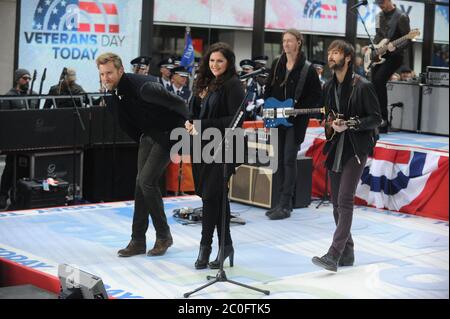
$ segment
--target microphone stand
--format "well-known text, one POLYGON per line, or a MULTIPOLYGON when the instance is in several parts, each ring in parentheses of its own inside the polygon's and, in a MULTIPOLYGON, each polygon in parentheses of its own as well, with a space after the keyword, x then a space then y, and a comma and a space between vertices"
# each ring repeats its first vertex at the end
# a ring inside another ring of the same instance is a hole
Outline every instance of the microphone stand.
POLYGON ((376 51, 375 46, 375 45, 369 32, 366 25, 364 20, 359 12, 359 7, 356 7, 355 10, 356 11, 358 16, 362 23, 369 40, 369 46, 373 53, 374 52, 376 51))
MULTIPOLYGON (((228 279, 223 268, 224 261, 225 239, 225 227, 226 219, 228 216, 227 206, 228 188, 228 177, 227 179, 228 171, 228 164, 223 162, 223 186, 222 205, 221 228, 221 233, 219 254, 220 268, 216 276, 207 276, 207 280, 213 280, 194 290, 183 295, 186 299, 187 298, 194 293, 199 291, 218 282, 227 282, 246 288, 250 289, 269 295, 270 291, 253 287, 228 279)), ((231 126, 229 130, 225 130, 224 136, 219 144, 218 151, 214 156, 215 159, 218 154, 222 154, 221 150, 223 144, 227 145, 228 139, 228 134, 235 130, 235 129, 240 122, 245 113, 245 106, 248 96, 248 92, 247 92, 231 122, 230 121, 231 126)))
MULTIPOLYGON (((77 192, 76 176, 76 136, 77 132, 76 123, 76 117, 78 117, 78 120, 83 131, 87 130, 86 129, 84 123, 82 119, 74 98, 67 79, 67 74, 65 74, 63 81, 66 85, 73 105, 73 157, 73 172, 72 179, 73 177, 72 198, 72 202, 74 205, 77 192)), ((81 192, 81 186, 82 186, 80 181, 80 194, 81 192)), ((80 163, 81 161, 81 153, 80 155, 80 163)), ((82 174, 82 172, 79 173, 82 174)))

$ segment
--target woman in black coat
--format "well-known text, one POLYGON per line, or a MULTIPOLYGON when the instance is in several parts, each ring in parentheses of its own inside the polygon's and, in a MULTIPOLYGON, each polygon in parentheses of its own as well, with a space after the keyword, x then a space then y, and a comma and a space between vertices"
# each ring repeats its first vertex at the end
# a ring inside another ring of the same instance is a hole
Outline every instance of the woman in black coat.
MULTIPOLYGON (((231 127, 231 122, 245 95, 244 89, 237 76, 235 65, 235 55, 229 45, 224 43, 217 43, 212 45, 200 63, 199 70, 194 86, 194 95, 191 101, 191 111, 194 122, 187 121, 184 125, 190 134, 199 137, 207 128, 215 128, 220 130, 222 137, 226 128, 231 127)), ((230 266, 233 266, 234 251, 230 231, 230 208, 227 196, 228 188, 224 193, 224 169, 223 158, 217 158, 211 163, 207 163, 207 159, 202 158, 200 163, 196 162, 195 156, 200 152, 209 141, 203 141, 201 150, 194 150, 197 154, 193 154, 193 173, 196 192, 202 199, 203 206, 202 215, 202 233, 198 258, 195 264, 195 269, 205 269, 208 264, 211 269, 217 269, 220 265, 219 260, 220 250, 224 248, 224 258, 230 257, 230 266), (219 254, 215 261, 209 262, 212 241, 215 228, 217 228, 219 243, 219 254), (220 247, 222 213, 226 214, 225 237, 225 247, 220 247), (226 199, 226 211, 224 212, 222 202, 225 195, 226 199)), ((226 177, 228 181, 233 170, 228 168, 229 173, 226 177)), ((232 164, 226 167, 232 168, 232 164)))

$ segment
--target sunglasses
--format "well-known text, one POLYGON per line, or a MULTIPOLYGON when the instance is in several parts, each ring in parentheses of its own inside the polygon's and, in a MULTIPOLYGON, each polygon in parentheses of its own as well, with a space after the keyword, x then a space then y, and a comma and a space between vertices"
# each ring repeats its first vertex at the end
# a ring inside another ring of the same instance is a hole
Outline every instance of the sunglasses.
POLYGON ((31 77, 27 76, 20 77, 24 80, 31 80, 31 77))

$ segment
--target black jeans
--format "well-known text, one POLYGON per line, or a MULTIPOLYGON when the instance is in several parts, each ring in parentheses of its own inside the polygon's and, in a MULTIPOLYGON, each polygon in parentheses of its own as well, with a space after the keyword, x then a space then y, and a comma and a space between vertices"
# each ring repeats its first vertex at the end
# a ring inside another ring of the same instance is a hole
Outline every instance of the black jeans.
POLYGON ((5 162, 5 166, 2 175, 1 179, 0 192, 0 196, 4 196, 8 198, 9 196, 9 191, 12 187, 13 186, 14 172, 14 155, 6 155, 5 162))
POLYGON ((149 221, 148 216, 151 216, 157 239, 168 239, 170 236, 170 230, 164 210, 163 202, 159 184, 160 179, 170 161, 169 135, 167 135, 167 141, 159 141, 157 142, 148 135, 145 134, 141 136, 138 153, 138 163, 137 161, 138 171, 136 180, 135 199, 135 205, 132 229, 132 239, 136 241, 146 241, 145 235, 148 228, 149 221))
POLYGON ((372 83, 374 84, 377 95, 379 100, 382 118, 387 124, 388 120, 388 111, 387 90, 386 85, 393 73, 402 65, 403 61, 403 56, 394 55, 388 58, 387 58, 385 62, 381 64, 375 66, 372 71, 372 83))
POLYGON ((228 184, 224 195, 223 182, 224 184, 223 171, 223 164, 218 164, 214 163, 212 164, 203 164, 209 166, 207 172, 209 172, 202 177, 211 180, 203 182, 203 187, 209 187, 209 189, 204 189, 202 197, 203 208, 202 213, 202 235, 200 244, 204 246, 210 246, 212 243, 214 231, 217 227, 217 231, 219 242, 220 242, 222 231, 222 214, 225 213, 225 245, 227 246, 232 245, 232 242, 230 230, 230 203, 227 195, 228 191, 228 184), (226 196, 226 211, 223 210, 223 196, 226 196), (213 181, 215 185, 209 182, 213 181))
POLYGON ((358 163, 356 158, 353 155, 345 164, 341 173, 329 171, 329 175, 331 183, 331 191, 333 207, 333 213, 336 225, 336 229, 333 238, 333 242, 328 252, 335 256, 341 256, 346 246, 348 250, 353 250, 354 244, 350 231, 352 223, 354 203, 354 197, 358 183, 363 171, 367 160, 367 156, 360 157, 361 164, 358 163))
POLYGON ((297 156, 300 146, 296 141, 295 134, 295 127, 285 128, 283 127, 278 129, 278 173, 281 178, 279 185, 279 192, 280 196, 279 203, 283 208, 292 208, 293 204, 293 198, 297 173, 297 167, 296 162, 297 156))

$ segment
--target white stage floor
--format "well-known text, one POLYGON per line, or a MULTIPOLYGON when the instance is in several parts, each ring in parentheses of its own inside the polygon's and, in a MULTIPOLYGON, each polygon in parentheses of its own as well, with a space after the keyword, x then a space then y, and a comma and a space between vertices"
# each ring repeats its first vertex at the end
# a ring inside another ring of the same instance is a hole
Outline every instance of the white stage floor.
MULTIPOLYGON (((235 266, 230 268, 227 259, 225 270, 228 278, 239 282, 271 291, 269 296, 228 283, 217 283, 195 294, 190 298, 210 298, 257 299, 272 298, 299 299, 322 298, 431 298, 449 298, 449 223, 441 221, 365 207, 356 207, 352 231, 354 239, 356 259, 354 267, 340 267, 337 273, 332 273, 311 264, 311 257, 327 253, 335 226, 330 205, 316 209, 317 202, 313 202, 309 208, 296 209, 290 218, 278 221, 270 221, 264 214, 263 209, 232 203, 232 211, 246 221, 246 225, 233 225, 231 230, 235 249, 235 266)), ((101 277, 110 296, 118 298, 149 298, 166 299, 183 298, 183 294, 206 283, 206 275, 216 276, 217 270, 195 270, 194 263, 197 257, 201 230, 201 225, 181 225, 172 216, 173 209, 184 206, 198 207, 202 204, 197 196, 165 198, 165 207, 175 243, 164 256, 158 257, 137 256, 129 258, 117 258, 117 251, 127 245, 130 237, 133 202, 110 203, 26 211, 0 212, 0 257, 56 276, 58 263, 66 263, 101 277)), ((147 234, 147 249, 153 247, 154 233, 151 225, 147 234)), ((217 250, 217 238, 210 259, 215 258, 217 250)))

